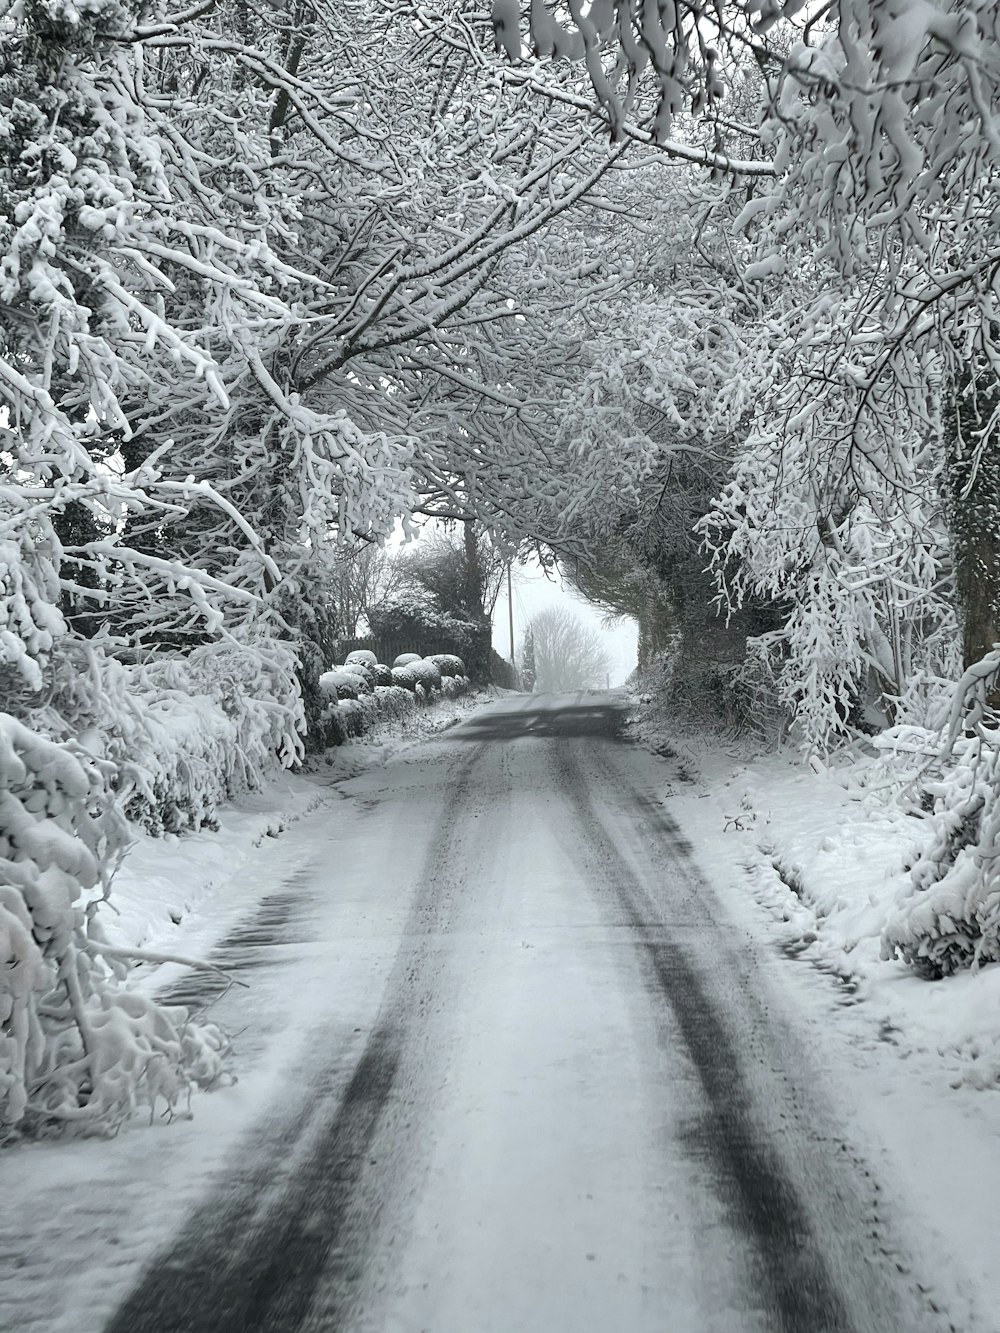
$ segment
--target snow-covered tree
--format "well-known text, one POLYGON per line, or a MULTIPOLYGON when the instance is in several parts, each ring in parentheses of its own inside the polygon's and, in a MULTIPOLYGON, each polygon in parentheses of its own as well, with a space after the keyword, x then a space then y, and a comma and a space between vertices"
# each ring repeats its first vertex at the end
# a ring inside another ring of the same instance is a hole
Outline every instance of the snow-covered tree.
POLYGON ((550 607, 536 613, 528 623, 522 654, 526 653, 529 637, 534 661, 534 689, 540 692, 572 691, 605 685, 609 667, 609 658, 599 635, 571 611, 563 607, 550 607))
POLYGON ((780 626, 757 641, 783 700, 797 713, 806 745, 826 745, 848 728, 857 703, 876 704, 885 722, 923 726, 927 746, 944 700, 944 683, 965 666, 947 733, 938 734, 945 774, 934 788, 939 837, 915 873, 916 896, 887 934, 887 946, 938 971, 993 955, 996 786, 989 710, 997 699, 993 644, 998 624, 993 463, 1000 416, 996 259, 1000 13, 988 0, 905 6, 890 0, 837 0, 821 9, 763 1, 709 6, 690 0, 656 13, 638 1, 565 11, 532 3, 523 26, 517 0, 494 0, 496 42, 526 79, 538 78, 527 57, 525 31, 539 56, 584 61, 596 113, 609 121, 615 139, 641 141, 648 133, 672 159, 701 159, 745 194, 734 245, 752 244, 737 266, 741 288, 759 297, 748 340, 758 351, 737 375, 759 398, 734 440, 732 472, 702 525, 729 606, 762 596, 784 612, 780 626), (759 115, 739 116, 732 87, 748 53, 768 84, 759 115))
POLYGON ((370 542, 357 542, 339 546, 332 562, 327 590, 331 637, 349 639, 357 637, 361 628, 370 629, 372 619, 380 607, 397 592, 404 576, 398 557, 385 548, 370 542))
POLYGON ((524 635, 519 656, 519 672, 522 689, 528 692, 533 692, 536 686, 537 674, 533 631, 529 625, 524 635))
MULTIPOLYGON (((419 509, 524 529, 536 522, 538 492, 567 485, 546 450, 555 403, 570 374, 576 338, 560 335, 549 313, 605 280, 578 262, 565 235, 546 253, 540 235, 584 199, 599 200, 602 180, 620 158, 571 106, 547 116, 528 90, 505 86, 475 56, 375 6, 301 5, 295 17, 226 4, 169 14, 112 0, 80 7, 44 1, 0 7, 0 394, 1 668, 10 727, 44 745, 86 745, 119 809, 155 829, 180 830, 210 817, 214 803, 300 753, 303 701, 318 670, 338 540, 379 542, 398 518, 419 509)), ((0 998, 29 1028, 71 971, 82 979, 84 1001, 12 1054, 3 1115, 15 1125, 29 1113, 22 1091, 42 1067, 80 1069, 47 1104, 53 1115, 107 1128, 135 1096, 149 1059, 136 1028, 115 1099, 84 1070, 89 1004, 107 1004, 117 984, 95 933, 32 968, 39 987, 19 1009, 25 941, 4 965, 0 998)), ((72 938, 95 868, 67 850, 61 874, 79 877, 55 924, 31 923, 49 868, 44 857, 11 881, 9 909, 40 946, 46 929, 72 938)), ((87 838, 85 820, 56 832, 40 778, 16 799, 46 823, 47 843, 87 838)), ((171 1047, 178 1088, 200 1069, 197 1041, 171 1047)), ((91 852, 101 884, 110 876, 118 844, 111 838, 91 852)), ((15 755, 6 780, 23 783, 15 755)))
POLYGON ((424 534, 418 544, 401 552, 398 562, 403 576, 428 594, 437 610, 462 616, 471 620, 490 620, 507 567, 506 559, 472 520, 464 523, 459 536, 440 530, 424 534))

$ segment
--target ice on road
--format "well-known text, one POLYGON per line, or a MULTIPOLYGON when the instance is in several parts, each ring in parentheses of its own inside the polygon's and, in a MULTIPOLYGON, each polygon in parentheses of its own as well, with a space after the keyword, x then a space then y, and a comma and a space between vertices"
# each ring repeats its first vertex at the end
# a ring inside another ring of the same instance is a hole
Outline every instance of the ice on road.
MULTIPOLYGON (((290 889, 308 903, 309 932, 248 968, 245 979, 274 995, 272 1042, 285 1043, 285 1067, 261 1113, 211 1175, 204 1196, 99 1325, 112 1333, 285 1333, 288 1329, 391 1333, 888 1333, 943 1328, 874 1225, 878 1189, 828 1112, 825 1077, 768 991, 767 965, 700 876, 686 839, 655 798, 657 760, 619 738, 623 702, 614 694, 513 698, 344 786, 353 818, 311 835, 316 856, 290 889)), ((239 1027, 239 991, 220 1000, 219 1017, 239 1027)))

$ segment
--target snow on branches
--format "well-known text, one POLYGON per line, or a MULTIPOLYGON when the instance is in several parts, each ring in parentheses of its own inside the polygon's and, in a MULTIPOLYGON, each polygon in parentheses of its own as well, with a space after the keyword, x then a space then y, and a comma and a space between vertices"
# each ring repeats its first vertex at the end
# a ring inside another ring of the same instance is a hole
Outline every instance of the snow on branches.
MULTIPOLYGON (((762 603, 776 625, 750 643, 807 749, 826 749, 859 726, 933 736, 942 681, 986 669, 1000 632, 995 482, 1000 415, 1000 188, 1000 11, 993 0, 837 0, 826 6, 735 0, 713 5, 688 0, 656 9, 638 0, 581 7, 499 0, 492 6, 495 38, 519 79, 539 85, 538 60, 581 60, 593 87, 592 109, 621 141, 658 144, 667 159, 712 167, 716 184, 701 218, 729 222, 726 252, 714 255, 708 277, 683 257, 648 302, 657 310, 594 375, 609 396, 594 400, 595 417, 630 448, 637 418, 664 453, 686 439, 706 451, 726 414, 696 389, 702 364, 683 332, 665 357, 648 336, 660 320, 680 325, 704 297, 729 320, 725 360, 704 375, 720 402, 737 402, 716 495, 699 525, 726 612, 762 603), (662 384, 660 437, 636 411, 635 384, 644 385, 646 414, 662 384)), ((939 837, 914 873, 916 892, 886 936, 888 949, 938 975, 970 961, 996 957, 996 746, 991 724, 951 736, 932 792, 939 837)))
POLYGON ((223 1039, 215 1028, 189 1026, 184 1010, 166 1010, 123 986, 125 967, 114 950, 105 945, 94 913, 129 835, 108 787, 115 770, 73 745, 59 745, 38 735, 7 714, 0 714, 0 1083, 0 1142, 14 1131, 70 1124, 94 1132, 111 1132, 138 1104, 173 1106, 192 1081, 209 1082, 220 1073, 223 1039))
POLYGON ((966 671, 953 693, 950 716, 938 734, 901 727, 883 743, 889 753, 893 744, 937 749, 931 771, 924 777, 923 791, 932 804, 934 839, 912 868, 910 889, 901 899, 882 933, 883 958, 900 957, 927 978, 938 979, 961 968, 1000 961, 1000 746, 996 712, 987 706, 987 696, 1000 671, 999 649, 966 671))
MULTIPOLYGON (((154 830, 181 830, 210 821, 215 802, 259 781, 269 765, 297 759, 321 653, 335 542, 378 543, 415 511, 479 520, 515 541, 558 512, 572 485, 550 447, 559 400, 575 372, 577 304, 622 282, 614 267, 581 260, 564 218, 576 207, 605 208, 605 179, 625 153, 606 144, 569 101, 544 109, 530 90, 498 81, 472 45, 463 52, 423 22, 399 22, 375 3, 344 8, 313 0, 289 15, 227 3, 171 14, 127 0, 0 0, 0 670, 5 708, 35 744, 86 745, 120 811, 154 830)), ((44 1026, 42 1063, 83 1068, 90 1019, 76 1017, 81 1049, 44 1026)), ((128 1071, 122 1063, 119 1109, 134 1095, 147 1064, 137 1008, 128 1071)), ((86 979, 95 999, 117 992, 96 962, 86 979)), ((94 850, 98 877, 110 876, 115 848, 94 850)), ((124 1002, 108 999, 124 1045, 124 1002)), ((169 1046, 168 1016, 149 1017, 169 1046)), ((69 1119, 73 1091, 52 1103, 69 1119)))
POLYGON ((802 353, 792 338, 775 352, 770 373, 771 388, 738 448, 729 479, 700 525, 726 606, 737 607, 755 596, 783 609, 783 626, 757 644, 770 665, 779 699, 796 716, 805 747, 825 749, 849 731, 849 722, 870 701, 891 724, 919 674, 946 675, 957 667, 957 625, 949 574, 949 541, 942 497, 942 462, 932 439, 913 422, 905 396, 892 378, 873 399, 863 373, 863 346, 842 375, 834 372, 842 339, 851 335, 839 306, 825 322, 813 321, 811 345, 802 353), (803 383, 813 384, 810 400, 803 405, 803 383))

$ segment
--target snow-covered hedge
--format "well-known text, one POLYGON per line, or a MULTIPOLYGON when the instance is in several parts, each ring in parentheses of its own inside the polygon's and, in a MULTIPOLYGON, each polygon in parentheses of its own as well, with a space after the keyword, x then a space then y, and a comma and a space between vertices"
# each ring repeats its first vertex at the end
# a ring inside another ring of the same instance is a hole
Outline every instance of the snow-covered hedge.
POLYGON ((283 684, 254 651, 240 651, 238 646, 213 644, 175 661, 164 661, 139 669, 105 672, 118 677, 121 707, 111 714, 111 729, 96 728, 102 738, 102 751, 119 769, 119 792, 127 817, 153 832, 179 832, 211 823, 217 804, 258 786, 266 772, 296 757, 288 734, 288 716, 274 703, 279 690, 290 694, 294 677, 291 656, 280 664, 283 684))
POLYGON ((408 669, 413 673, 418 684, 428 691, 439 689, 441 684, 442 674, 439 667, 430 659, 420 659, 408 664, 408 669))
POLYGON ((11 692, 7 702, 21 711, 0 716, 0 1137, 63 1123, 91 1132, 111 1132, 138 1104, 175 1103, 193 1082, 208 1082, 219 1075, 224 1041, 215 1026, 190 1022, 183 1009, 165 1008, 127 989, 128 961, 104 944, 98 911, 130 834, 128 820, 154 833, 179 832, 211 823, 218 803, 259 784, 266 770, 296 757, 297 692, 293 655, 272 640, 242 645, 229 635, 180 657, 121 663, 90 643, 57 638, 47 656, 44 695, 11 692))
POLYGON ((354 699, 371 693, 374 687, 372 674, 359 665, 354 664, 350 666, 335 667, 319 676, 320 691, 335 701, 340 698, 354 699))
POLYGON ((392 664, 394 668, 404 667, 421 660, 420 654, 409 652, 397 655, 392 664))
POLYGON ((342 702, 330 711, 329 719, 328 740, 329 744, 339 744, 349 739, 361 737, 374 731, 385 722, 402 720, 416 711, 418 704, 414 694, 400 687, 379 687, 373 694, 342 702))
POLYGON ((463 675, 442 677, 441 692, 445 698, 455 698, 467 692, 472 687, 469 679, 463 675))
POLYGON ((417 677, 409 665, 391 667, 391 677, 393 685, 400 687, 411 692, 415 690, 417 683, 417 677))
MULTIPOLYGON (((325 740, 328 745, 335 745, 372 733, 383 723, 402 720, 433 701, 433 691, 418 684, 412 673, 412 667, 393 668, 393 677, 405 672, 409 685, 377 686, 372 693, 336 702, 332 699, 324 715, 325 740)), ((467 692, 472 686, 466 677, 449 677, 442 681, 442 694, 448 698, 455 698, 467 692)))
POLYGON ((111 1132, 138 1104, 175 1103, 192 1081, 209 1082, 220 1073, 223 1038, 214 1026, 189 1026, 184 1009, 168 1010, 125 988, 125 962, 103 940, 95 913, 130 835, 111 791, 116 768, 72 744, 58 744, 41 736, 7 714, 0 714, 0 1043, 0 1141, 17 1131, 70 1123, 93 1132, 111 1132))
POLYGON ((346 656, 344 666, 360 665, 373 668, 377 666, 377 657, 373 651, 365 649, 359 649, 351 652, 346 656))
POLYGON ((434 663, 440 670, 442 677, 465 677, 467 674, 464 662, 458 655, 443 653, 430 655, 426 660, 434 663))
POLYGON ((232 640, 200 646, 187 656, 128 665, 118 662, 85 643, 66 643, 48 665, 48 689, 41 705, 11 711, 29 728, 58 743, 83 736, 89 751, 114 765, 113 787, 125 816, 152 832, 179 832, 211 822, 217 804, 256 786, 268 770, 297 758, 298 691, 292 654, 276 645, 241 645, 232 640))

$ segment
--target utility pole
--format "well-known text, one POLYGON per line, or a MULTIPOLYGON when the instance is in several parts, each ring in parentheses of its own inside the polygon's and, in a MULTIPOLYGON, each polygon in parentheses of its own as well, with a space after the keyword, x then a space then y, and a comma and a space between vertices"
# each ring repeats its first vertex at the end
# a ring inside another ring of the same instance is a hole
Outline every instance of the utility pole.
POLYGON ((514 625, 512 593, 511 563, 509 561, 507 571, 507 582, 510 648, 510 661, 513 668, 515 666, 514 625))

